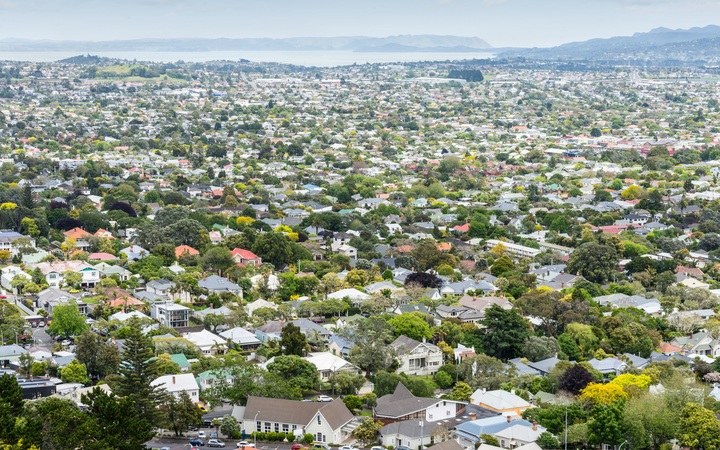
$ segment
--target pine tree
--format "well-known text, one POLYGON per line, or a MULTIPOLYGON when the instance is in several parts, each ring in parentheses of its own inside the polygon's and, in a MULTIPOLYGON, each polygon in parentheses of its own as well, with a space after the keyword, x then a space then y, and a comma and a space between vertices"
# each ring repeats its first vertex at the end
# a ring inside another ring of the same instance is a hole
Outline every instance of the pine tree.
POLYGON ((139 322, 132 320, 129 325, 130 331, 124 343, 121 357, 122 361, 118 371, 121 376, 116 391, 119 396, 128 398, 134 401, 135 409, 139 416, 154 419, 158 417, 159 412, 157 407, 165 396, 165 392, 161 389, 151 386, 151 382, 160 375, 156 362, 150 360, 154 356, 150 339, 142 334, 139 322))

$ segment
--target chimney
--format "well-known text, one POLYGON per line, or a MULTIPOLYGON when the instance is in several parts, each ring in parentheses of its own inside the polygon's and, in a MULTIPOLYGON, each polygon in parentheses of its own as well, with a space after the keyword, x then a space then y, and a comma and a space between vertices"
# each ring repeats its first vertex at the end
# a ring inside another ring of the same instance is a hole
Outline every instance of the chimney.
POLYGON ((477 416, 476 417, 476 413, 471 413, 470 416, 471 420, 476 420, 477 416))
POLYGON ((509 414, 507 417, 506 415, 507 423, 509 423, 511 422, 511 417, 509 414))
POLYGON ((476 291, 473 295, 473 301, 477 301, 477 294, 476 291))
POLYGON ((172 381, 172 383, 175 384, 176 382, 176 378, 173 374, 172 381))
POLYGON ((532 429, 533 431, 537 431, 537 429, 538 423, 534 421, 532 424, 532 429))

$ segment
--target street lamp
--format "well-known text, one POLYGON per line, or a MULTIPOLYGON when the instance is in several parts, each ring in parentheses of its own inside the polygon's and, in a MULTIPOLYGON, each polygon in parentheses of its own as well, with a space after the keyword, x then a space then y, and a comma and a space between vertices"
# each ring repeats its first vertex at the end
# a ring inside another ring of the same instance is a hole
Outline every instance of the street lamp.
POLYGON ((626 439, 623 443, 622 442, 618 448, 618 450, 622 450, 622 447, 626 444, 628 444, 628 442, 626 439))
POLYGON ((258 430, 257 423, 257 416, 259 415, 260 411, 257 411, 255 416, 254 419, 256 430, 253 434, 254 447, 257 448, 256 443, 256 438, 258 430))
POLYGON ((421 428, 420 445, 420 450, 423 450, 424 446, 423 444, 424 432, 424 420, 421 419, 419 423, 421 428))

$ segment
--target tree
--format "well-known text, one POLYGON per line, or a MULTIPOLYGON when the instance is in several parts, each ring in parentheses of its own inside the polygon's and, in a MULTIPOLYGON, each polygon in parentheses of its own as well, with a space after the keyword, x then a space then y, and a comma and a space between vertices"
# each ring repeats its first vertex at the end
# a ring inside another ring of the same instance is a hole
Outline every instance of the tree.
POLYGON ((560 444, 558 440, 549 432, 545 431, 540 434, 536 442, 543 450, 551 450, 560 448, 560 444))
POLYGON ((377 442, 377 435, 383 425, 381 422, 377 421, 370 417, 363 417, 362 421, 352 433, 353 437, 365 445, 370 445, 377 442))
POLYGON ((187 392, 182 391, 179 398, 175 397, 174 395, 170 395, 165 403, 161 408, 163 412, 163 425, 174 432, 176 436, 180 436, 192 426, 197 427, 201 425, 202 421, 202 411, 193 401, 187 392))
POLYGON ((617 267, 619 260, 619 255, 616 248, 610 245, 605 245, 595 242, 588 242, 578 247, 570 256, 567 266, 567 271, 571 273, 578 273, 588 280, 595 283, 602 283, 612 279, 617 267))
POLYGON ((0 378, 0 441, 12 441, 15 436, 15 428, 16 420, 21 414, 23 410, 23 395, 22 388, 19 386, 16 378, 8 373, 4 373, 0 378))
POLYGON ((411 313, 404 313, 393 317, 387 322, 395 329, 395 335, 399 336, 403 335, 419 341, 433 337, 433 331, 422 313, 413 312, 411 313))
POLYGON ((346 407, 351 411, 356 411, 361 409, 363 405, 362 400, 356 395, 345 395, 342 399, 346 407))
POLYGON ((407 275, 404 284, 405 287, 439 288, 442 287, 443 281, 435 275, 429 273, 423 272, 414 272, 407 275))
POLYGON ((86 365, 88 374, 92 377, 104 378, 106 376, 117 372, 120 361, 120 356, 118 348, 114 345, 108 343, 99 335, 90 331, 86 331, 75 339, 75 354, 78 361, 86 365))
POLYGON ((61 379, 64 383, 77 383, 88 384, 89 382, 86 366, 80 362, 76 358, 69 363, 66 367, 62 368, 60 375, 61 379))
POLYGON ((479 322, 482 328, 476 331, 484 351, 487 355, 506 360, 521 356, 523 351, 525 342, 531 334, 531 330, 529 325, 521 315, 514 309, 506 310, 497 305, 494 305, 486 310, 485 317, 479 322))
POLYGON ((272 264, 274 267, 279 268, 293 261, 293 250, 291 241, 282 233, 271 231, 258 236, 251 250, 263 259, 263 261, 272 264))
POLYGON ((594 383, 590 382, 585 388, 581 390, 580 400, 595 405, 609 405, 617 402, 621 402, 627 400, 628 396, 621 386, 612 383, 606 384, 594 383))
POLYGON ((633 448, 646 448, 655 447, 676 437, 680 429, 679 426, 681 409, 670 408, 666 400, 657 395, 649 394, 630 400, 624 412, 624 421, 627 432, 627 438, 633 448))
POLYGON ((559 389, 572 393, 573 395, 577 395, 593 381, 593 377, 591 373, 580 364, 575 364, 561 375, 558 381, 558 385, 559 389))
POLYGON ((492 275, 498 277, 504 274, 515 270, 515 265, 511 259, 506 255, 504 255, 496 260, 490 269, 492 275))
POLYGON ((242 431, 242 427, 235 417, 231 415, 226 415, 221 418, 220 430, 223 434, 229 438, 234 438, 240 435, 242 431))
POLYGON ((501 385, 509 380, 508 373, 503 362, 496 358, 483 354, 476 355, 478 356, 465 358, 459 365, 459 369, 460 377, 474 388, 479 389, 485 388, 490 390, 499 389, 501 385))
POLYGON ((533 362, 540 361, 556 355, 560 352, 560 348, 556 339, 551 336, 536 336, 529 336, 524 345, 524 357, 533 362))
POLYGON ((159 354, 155 362, 157 370, 160 375, 170 375, 180 373, 180 369, 178 364, 171 358, 170 354, 166 353, 161 353, 163 354, 159 354))
POLYGON ((139 321, 131 319, 128 323, 127 332, 121 356, 123 362, 119 367, 119 377, 115 390, 118 395, 130 398, 134 405, 133 410, 140 416, 152 421, 158 417, 157 407, 164 397, 164 391, 150 384, 159 376, 158 366, 153 360, 153 348, 150 338, 142 334, 141 327, 139 321))
POLYGON ((316 388, 320 381, 317 369, 313 364, 295 355, 283 355, 275 357, 272 362, 267 365, 268 372, 275 374, 288 380, 290 384, 304 390, 308 390, 316 388))
POLYGON ((205 252, 205 253, 200 259, 201 264, 204 269, 221 273, 231 267, 235 265, 235 262, 230 251, 226 248, 222 247, 213 247, 205 252))
MULTIPOLYGON (((145 443, 154 436, 153 424, 148 418, 138 415, 133 408, 132 400, 128 398, 120 398, 112 394, 108 394, 97 388, 82 397, 83 404, 87 405, 87 428, 80 428, 81 439, 89 445, 84 448, 95 449, 110 448, 124 450, 138 450, 146 448, 145 443)), ((54 447, 58 448, 80 448, 78 447, 54 447)))
POLYGON ((52 311, 52 322, 48 330, 55 335, 68 336, 77 336, 88 330, 89 327, 84 316, 81 313, 75 300, 67 303, 55 306, 52 311))
POLYGON ((379 371, 388 369, 394 363, 394 353, 389 345, 393 339, 393 328, 386 320, 379 316, 372 316, 358 322, 355 330, 349 335, 349 339, 353 344, 350 350, 349 359, 351 362, 366 372, 366 377, 379 371))
POLYGON ((588 423, 588 442, 594 445, 604 444, 611 445, 619 445, 623 440, 623 425, 622 416, 623 412, 621 404, 617 403, 608 404, 595 406, 592 411, 592 419, 588 423))
POLYGON ((720 424, 716 418, 714 412, 696 403, 688 403, 683 409, 680 418, 680 427, 679 444, 684 447, 707 450, 717 450, 720 446, 720 424))
POLYGON ((63 280, 64 284, 74 289, 79 289, 81 285, 82 281, 82 274, 72 271, 67 271, 63 273, 63 280))
POLYGON ((283 327, 280 342, 280 347, 285 355, 294 355, 302 357, 306 355, 308 346, 306 341, 306 337, 301 333, 300 328, 296 326, 292 323, 288 323, 283 327))
POLYGON ((449 396, 450 400, 463 401, 469 401, 472 394, 473 390, 471 386, 464 382, 460 381, 460 382, 456 383, 451 392, 449 396))

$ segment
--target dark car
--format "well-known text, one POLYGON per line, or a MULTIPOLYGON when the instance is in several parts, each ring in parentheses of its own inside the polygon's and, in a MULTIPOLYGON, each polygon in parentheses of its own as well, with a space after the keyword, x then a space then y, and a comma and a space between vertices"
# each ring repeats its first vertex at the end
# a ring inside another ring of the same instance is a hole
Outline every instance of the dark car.
POLYGON ((205 442, 203 440, 194 438, 189 440, 189 444, 192 446, 205 446, 205 442))

